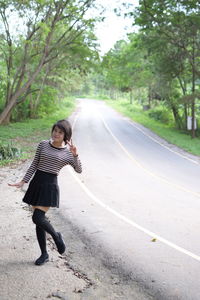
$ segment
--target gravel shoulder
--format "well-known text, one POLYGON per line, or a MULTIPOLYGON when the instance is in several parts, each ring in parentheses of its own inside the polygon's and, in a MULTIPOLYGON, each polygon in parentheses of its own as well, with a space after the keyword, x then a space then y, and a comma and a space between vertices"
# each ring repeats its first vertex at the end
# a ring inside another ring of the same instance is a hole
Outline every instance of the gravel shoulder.
POLYGON ((31 219, 32 213, 29 207, 21 201, 24 193, 24 191, 8 186, 8 182, 10 183, 19 181, 30 164, 30 160, 16 165, 0 168, 0 192, 1 196, 0 219, 0 238, 1 242, 0 247, 0 300, 11 300, 54 299, 73 300, 80 299, 87 300, 106 299, 110 300, 121 299, 129 299, 140 300, 153 299, 150 294, 120 270, 117 270, 110 260, 109 253, 96 249, 75 224, 71 224, 69 220, 63 219, 58 209, 53 209, 49 211, 47 215, 58 230, 62 232, 64 237, 67 242, 67 251, 63 256, 59 255, 55 248, 51 238, 48 235, 48 250, 50 258, 49 262, 42 266, 35 266, 34 262, 40 254, 40 250, 35 237, 35 227, 31 219))
POLYGON ((0 220, 0 238, 1 242, 0 249, 0 300, 17 299, 44 299, 48 298, 73 299, 80 299, 79 294, 91 284, 86 278, 82 278, 81 273, 75 275, 65 256, 59 255, 54 247, 50 238, 48 238, 48 245, 50 256, 50 262, 42 266, 35 266, 34 261, 40 254, 39 248, 36 241, 34 226, 31 219, 32 212, 21 200, 24 192, 7 186, 7 182, 15 182, 20 179, 29 162, 17 166, 0 168, 0 191, 1 197, 0 220))

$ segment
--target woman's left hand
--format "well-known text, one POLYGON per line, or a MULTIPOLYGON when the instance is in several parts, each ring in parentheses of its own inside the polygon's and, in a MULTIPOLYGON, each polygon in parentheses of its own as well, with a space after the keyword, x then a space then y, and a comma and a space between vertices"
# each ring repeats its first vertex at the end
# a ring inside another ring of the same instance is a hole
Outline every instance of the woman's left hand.
POLYGON ((18 187, 16 188, 21 188, 24 184, 25 182, 23 180, 17 183, 13 184, 8 183, 9 186, 18 187))
POLYGON ((69 146, 69 150, 72 152, 73 156, 78 156, 77 149, 75 145, 73 145, 72 138, 69 142, 68 140, 67 143, 69 146))

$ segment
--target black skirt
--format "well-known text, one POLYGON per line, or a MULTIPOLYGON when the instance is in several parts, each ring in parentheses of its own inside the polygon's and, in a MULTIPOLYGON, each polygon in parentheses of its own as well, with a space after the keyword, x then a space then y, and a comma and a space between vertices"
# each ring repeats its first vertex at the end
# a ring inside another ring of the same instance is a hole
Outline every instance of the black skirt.
POLYGON ((59 207, 59 187, 57 181, 57 175, 37 170, 33 178, 30 183, 28 188, 22 201, 30 205, 35 206, 55 207, 59 207))

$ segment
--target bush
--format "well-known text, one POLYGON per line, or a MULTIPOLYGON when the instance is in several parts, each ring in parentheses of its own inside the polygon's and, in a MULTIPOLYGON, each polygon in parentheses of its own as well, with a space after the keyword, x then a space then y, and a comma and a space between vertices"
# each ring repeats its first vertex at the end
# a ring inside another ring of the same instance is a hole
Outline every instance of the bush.
POLYGON ((21 154, 21 150, 15 147, 14 147, 10 144, 4 144, 0 143, 0 160, 12 159, 20 156, 21 154))
POLYGON ((170 123, 173 119, 171 113, 172 112, 170 112, 164 107, 157 107, 152 109, 151 109, 147 111, 148 116, 153 119, 161 122, 166 124, 170 123))

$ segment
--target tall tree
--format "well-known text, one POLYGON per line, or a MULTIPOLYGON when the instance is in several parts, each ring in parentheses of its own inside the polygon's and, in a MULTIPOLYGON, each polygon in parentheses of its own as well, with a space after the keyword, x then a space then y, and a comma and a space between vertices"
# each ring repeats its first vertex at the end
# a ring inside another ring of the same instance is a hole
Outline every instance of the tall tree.
MULTIPOLYGON (((135 23, 139 25, 145 33, 147 37, 154 34, 154 38, 161 40, 169 47, 176 48, 176 53, 182 53, 185 59, 185 63, 191 75, 190 82, 191 89, 190 94, 195 95, 196 87, 196 79, 199 78, 200 72, 200 65, 199 61, 200 55, 200 9, 198 1, 193 0, 189 1, 182 0, 178 1, 174 0, 141 0, 140 4, 134 14, 135 18, 135 23)), ((195 137, 195 96, 191 100, 192 128, 192 136, 195 137)))
POLYGON ((11 113, 14 107, 19 103, 25 100, 28 95, 34 92, 33 84, 38 77, 42 69, 47 65, 55 61, 58 64, 63 62, 65 58, 67 59, 70 54, 70 50, 76 43, 81 35, 85 38, 86 43, 91 43, 91 39, 88 39, 88 28, 91 29, 94 23, 93 19, 86 17, 87 10, 94 4, 94 0, 34 0, 30 1, 12 0, 9 1, 5 0, 0 2, 1 29, 3 32, 1 35, 0 47, 3 54, 7 70, 6 97, 5 106, 0 116, 0 124, 9 122, 11 113), (23 21, 21 27, 21 31, 15 31, 11 28, 10 23, 13 15, 23 21))

